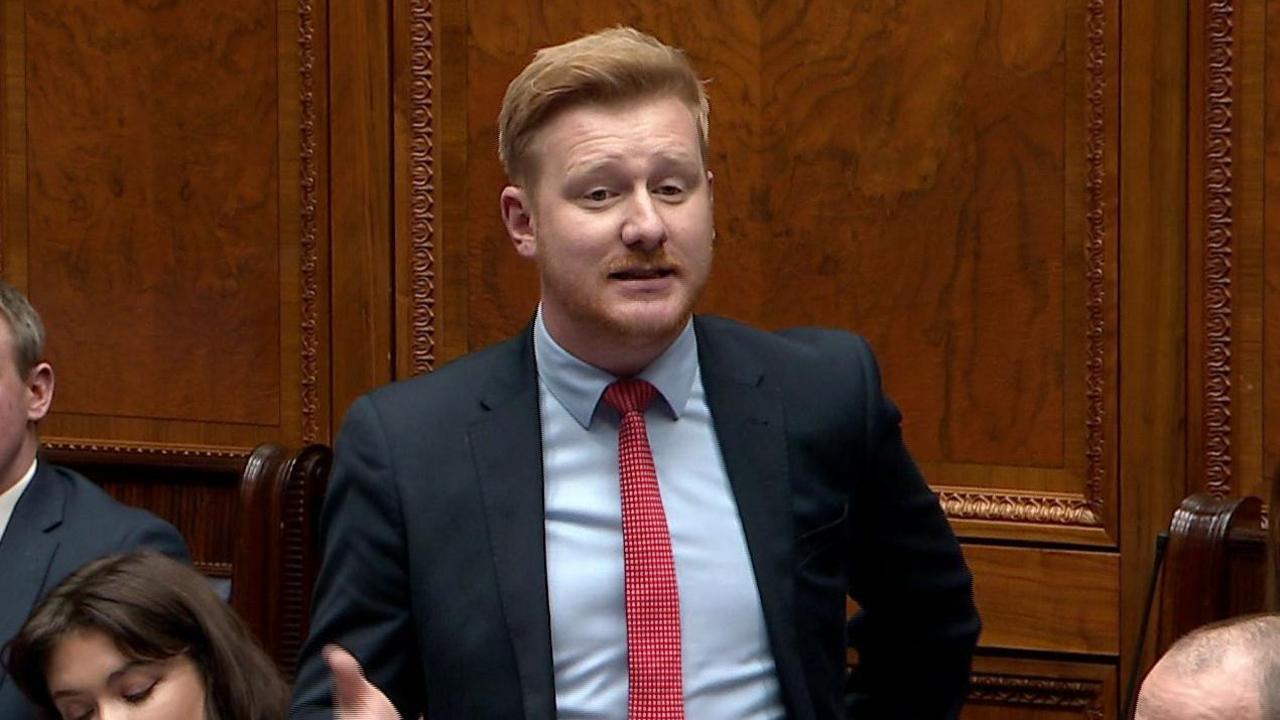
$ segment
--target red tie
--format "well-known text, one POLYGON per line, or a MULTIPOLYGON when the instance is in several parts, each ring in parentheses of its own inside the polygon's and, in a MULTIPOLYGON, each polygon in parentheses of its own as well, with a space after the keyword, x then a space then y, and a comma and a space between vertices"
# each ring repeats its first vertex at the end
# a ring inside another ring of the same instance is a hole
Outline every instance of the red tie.
POLYGON ((605 391, 603 399, 620 413, 619 450, 629 685, 628 720, 684 720, 682 681, 680 616, 677 582, 669 532, 659 490, 657 475, 646 431, 644 411, 657 395, 654 386, 644 380, 628 379, 614 382, 605 391))

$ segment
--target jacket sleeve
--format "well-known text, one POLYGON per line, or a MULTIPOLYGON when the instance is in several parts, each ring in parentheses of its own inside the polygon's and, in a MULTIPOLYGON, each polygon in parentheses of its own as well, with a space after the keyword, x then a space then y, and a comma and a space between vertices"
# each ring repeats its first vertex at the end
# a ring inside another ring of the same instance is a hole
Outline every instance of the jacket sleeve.
POLYGON ((376 409, 370 398, 362 397, 351 408, 335 446, 335 462, 321 516, 322 562, 315 589, 310 634, 302 649, 289 718, 334 718, 330 675, 322 650, 329 644, 341 645, 357 657, 369 681, 385 693, 403 717, 418 717, 425 707, 412 610, 404 522, 388 442, 376 409))
POLYGON ((848 717, 863 720, 886 718, 944 719, 957 718, 967 693, 971 660, 981 627, 973 600, 972 579, 955 536, 939 504, 904 446, 898 409, 884 396, 873 357, 867 348, 864 458, 851 492, 849 536, 852 546, 846 556, 851 595, 861 608, 848 624, 848 642, 857 651, 858 663, 845 688, 848 717))

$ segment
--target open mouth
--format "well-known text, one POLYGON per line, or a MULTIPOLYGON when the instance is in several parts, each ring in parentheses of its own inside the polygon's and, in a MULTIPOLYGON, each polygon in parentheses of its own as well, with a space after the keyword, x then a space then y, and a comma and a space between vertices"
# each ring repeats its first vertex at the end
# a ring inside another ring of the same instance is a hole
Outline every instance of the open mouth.
POLYGON ((619 280, 649 280, 666 278, 674 275, 675 271, 671 268, 631 268, 611 273, 609 274, 610 279, 619 280))

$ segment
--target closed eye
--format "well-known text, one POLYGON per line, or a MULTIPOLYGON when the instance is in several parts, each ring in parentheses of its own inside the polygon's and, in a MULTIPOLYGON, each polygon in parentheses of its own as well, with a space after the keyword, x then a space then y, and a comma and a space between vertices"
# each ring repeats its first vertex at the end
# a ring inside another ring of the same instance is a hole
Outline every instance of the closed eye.
POLYGON ((138 691, 130 693, 123 693, 122 696, 125 701, 130 704, 139 704, 145 701, 151 695, 159 681, 157 680, 152 682, 144 688, 138 691))

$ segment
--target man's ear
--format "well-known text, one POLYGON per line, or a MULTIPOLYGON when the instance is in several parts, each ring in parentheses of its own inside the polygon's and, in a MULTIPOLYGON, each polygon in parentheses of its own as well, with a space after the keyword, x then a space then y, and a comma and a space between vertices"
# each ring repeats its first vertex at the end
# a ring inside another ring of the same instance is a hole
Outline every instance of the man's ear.
POLYGON ((710 169, 706 170, 707 191, 709 200, 709 204, 712 214, 712 232, 711 239, 714 244, 717 237, 714 225, 714 174, 710 169))
POLYGON ((26 396, 28 420, 32 422, 38 422, 43 419, 50 409, 54 393, 55 380, 52 366, 46 362, 40 362, 33 367, 28 374, 26 381, 26 396))
POLYGON ((504 188, 500 197, 500 211, 510 238, 518 254, 527 259, 535 259, 537 250, 536 231, 536 224, 533 214, 532 198, 526 188, 510 185, 504 188))

